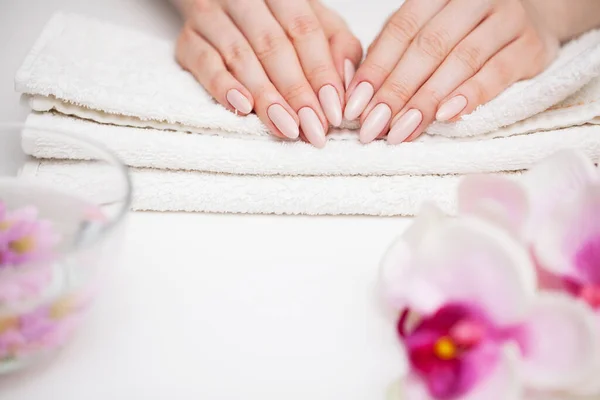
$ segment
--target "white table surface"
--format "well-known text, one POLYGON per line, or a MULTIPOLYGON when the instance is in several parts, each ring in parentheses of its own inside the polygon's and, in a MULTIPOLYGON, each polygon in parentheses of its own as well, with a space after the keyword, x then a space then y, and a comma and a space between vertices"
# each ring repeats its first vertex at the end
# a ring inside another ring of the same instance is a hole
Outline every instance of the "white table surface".
MULTIPOLYGON (((382 400, 387 385, 403 369, 392 322, 384 312, 375 291, 379 258, 389 243, 409 222, 400 218, 331 217, 296 217, 138 213, 131 215, 120 264, 115 266, 112 280, 92 310, 89 319, 74 341, 51 364, 0 379, 0 399, 5 400, 119 400, 123 399, 214 400, 382 400)), ((85 13, 175 38, 180 22, 164 0, 0 0, 0 121, 23 121, 27 112, 13 92, 12 79, 17 68, 52 12, 58 9, 85 13)))

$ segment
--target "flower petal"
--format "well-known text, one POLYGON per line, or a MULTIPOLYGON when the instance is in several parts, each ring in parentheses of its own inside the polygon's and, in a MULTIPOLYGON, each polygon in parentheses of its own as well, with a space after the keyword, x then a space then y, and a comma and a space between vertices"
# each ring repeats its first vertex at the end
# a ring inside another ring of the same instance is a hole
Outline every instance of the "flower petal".
POLYGON ((593 282, 600 283, 600 269, 595 267, 600 260, 596 260, 600 255, 596 248, 600 239, 600 185, 594 185, 583 188, 575 198, 559 205, 546 219, 533 241, 533 248, 536 258, 540 265, 556 275, 578 278, 593 282))
POLYGON ((518 351, 513 345, 506 345, 503 348, 498 361, 492 372, 469 393, 461 398, 461 400, 522 400, 522 386, 518 371, 518 351))
POLYGON ((413 306, 420 311, 433 310, 439 305, 439 295, 435 295, 435 288, 429 287, 426 283, 414 276, 413 257, 415 249, 419 247, 422 240, 429 232, 440 224, 444 217, 441 211, 434 206, 426 205, 420 214, 416 217, 414 221, 400 237, 390 245, 383 257, 380 266, 380 280, 385 298, 392 307, 398 310, 404 309, 407 305, 408 298, 415 298, 413 306), (423 307, 419 305, 422 301, 423 307))
POLYGON ((519 323, 528 312, 528 308, 532 301, 536 290, 536 281, 535 270, 527 250, 521 245, 507 232, 500 228, 476 219, 461 219, 448 222, 426 236, 414 261, 419 267, 416 271, 423 280, 440 291, 447 302, 474 303, 495 322, 501 325, 519 323))
POLYGON ((529 205, 526 191, 518 182, 502 176, 492 175, 471 175, 462 180, 458 190, 459 215, 473 215, 507 228, 519 234, 525 225, 529 212, 529 205))
POLYGON ((564 150, 557 153, 538 164, 522 176, 522 182, 527 190, 531 206, 531 212, 527 229, 527 237, 534 237, 539 229, 540 224, 557 205, 573 197, 585 186, 598 181, 599 175, 594 165, 586 156, 579 152, 571 150, 564 150))
POLYGON ((600 357, 600 335, 594 314, 590 308, 564 294, 547 292, 539 295, 532 308, 532 313, 528 320, 525 328, 527 337, 522 369, 527 385, 535 389, 554 391, 575 389, 588 378, 594 375, 596 365, 600 357))

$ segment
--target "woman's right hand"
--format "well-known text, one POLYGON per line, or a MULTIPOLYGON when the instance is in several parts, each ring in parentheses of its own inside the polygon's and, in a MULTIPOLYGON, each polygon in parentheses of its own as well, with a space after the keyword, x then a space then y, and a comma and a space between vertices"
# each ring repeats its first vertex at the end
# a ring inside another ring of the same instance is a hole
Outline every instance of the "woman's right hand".
POLYGON ((324 147, 329 125, 338 126, 342 123, 342 111, 345 105, 345 89, 362 57, 361 45, 338 15, 316 0, 182 0, 186 22, 178 41, 176 53, 178 62, 192 74, 217 101, 229 109, 244 115, 254 111, 275 136, 296 139, 301 134, 316 147, 324 147))

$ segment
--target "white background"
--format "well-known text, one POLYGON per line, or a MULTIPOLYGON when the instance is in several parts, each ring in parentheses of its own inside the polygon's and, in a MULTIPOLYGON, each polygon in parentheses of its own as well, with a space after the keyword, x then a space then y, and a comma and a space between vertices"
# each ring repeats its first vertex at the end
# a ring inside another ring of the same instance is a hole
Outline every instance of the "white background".
MULTIPOLYGON (((386 387, 401 372, 402 360, 394 335, 394 319, 385 313, 376 292, 378 262, 388 243, 405 228, 407 220, 395 218, 333 217, 294 217, 140 213, 131 215, 121 262, 114 266, 113 277, 77 338, 51 364, 0 379, 0 400, 129 400, 133 399, 214 400, 382 400, 386 387)), ((20 105, 12 85, 14 73, 50 15, 57 9, 78 12, 136 27, 170 39, 176 36, 180 21, 164 0, 0 0, 0 121, 22 121, 28 111, 20 105)), ((350 23, 361 37, 372 37, 379 27, 365 25, 358 18, 350 23)), ((374 2, 359 2, 367 13, 374 2)))

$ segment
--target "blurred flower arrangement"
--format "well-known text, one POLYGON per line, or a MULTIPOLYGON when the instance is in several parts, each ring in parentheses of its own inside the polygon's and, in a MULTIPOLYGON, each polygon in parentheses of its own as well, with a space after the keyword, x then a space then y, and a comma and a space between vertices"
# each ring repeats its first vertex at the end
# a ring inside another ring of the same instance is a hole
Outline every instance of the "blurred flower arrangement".
POLYGON ((426 206, 410 227, 389 249, 382 261, 382 285, 386 300, 398 315, 397 334, 406 355, 407 373, 391 390, 390 399, 427 400, 598 399, 600 391, 600 172, 589 159, 576 152, 564 151, 551 157, 516 179, 498 176, 471 176, 462 181, 458 193, 458 218, 447 218, 433 206, 426 206))
POLYGON ((60 279, 56 266, 56 248, 61 238, 55 231, 50 221, 40 219, 35 208, 27 207, 9 212, 4 203, 0 200, 0 368, 3 362, 27 356, 45 348, 50 349, 62 344, 74 326, 75 321, 73 313, 80 307, 72 296, 59 297, 60 285, 56 284, 60 279))

